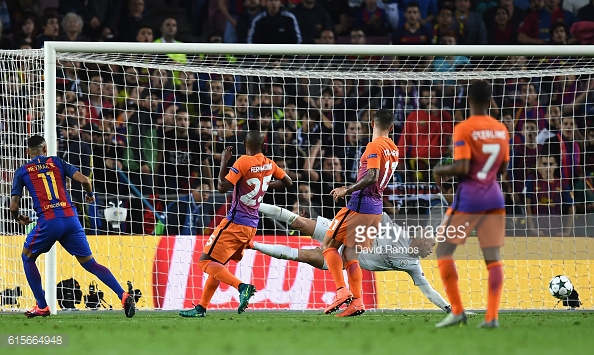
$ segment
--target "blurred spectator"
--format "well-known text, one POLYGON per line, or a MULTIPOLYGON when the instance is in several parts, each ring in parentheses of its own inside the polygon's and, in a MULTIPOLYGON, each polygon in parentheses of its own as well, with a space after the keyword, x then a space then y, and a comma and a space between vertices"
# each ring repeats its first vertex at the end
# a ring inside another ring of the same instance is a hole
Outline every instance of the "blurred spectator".
POLYGON ((200 137, 193 131, 189 131, 189 116, 186 110, 179 108, 175 114, 175 128, 165 133, 159 145, 159 152, 157 174, 161 179, 160 186, 165 195, 177 195, 179 190, 190 189, 190 182, 200 176, 204 178, 211 178, 210 169, 204 153, 203 144, 200 143, 200 137))
POLYGON ((58 39, 60 28, 58 18, 56 15, 49 14, 44 16, 41 23, 41 27, 42 33, 37 36, 35 40, 34 48, 39 49, 44 48, 44 41, 54 41, 58 39))
POLYGON ((124 147, 115 139, 113 130, 108 124, 102 128, 96 127, 92 130, 93 176, 94 186, 96 191, 106 193, 113 195, 128 195, 128 190, 125 184, 120 183, 120 178, 117 171, 123 169, 122 160, 124 157, 124 147))
POLYGON ((419 8, 419 4, 416 2, 409 2, 406 6, 406 10, 404 14, 406 21, 405 23, 394 31, 392 37, 392 44, 429 44, 432 36, 432 33, 430 28, 421 24, 421 20, 419 8))
MULTIPOLYGON (((215 127, 217 131, 217 136, 213 145, 212 156, 214 160, 214 167, 216 168, 220 166, 220 158, 222 153, 226 147, 231 146, 233 147, 233 156, 229 162, 229 167, 233 164, 237 158, 245 154, 244 140, 246 132, 238 131, 237 128, 237 121, 233 111, 226 111, 220 116, 216 118, 215 127)), ((214 175, 218 177, 218 172, 214 175)))
POLYGON ((237 19, 236 28, 237 43, 247 43, 248 33, 251 27, 253 19, 262 11, 260 4, 260 0, 243 0, 243 11, 239 15, 237 19))
POLYGON ((515 126, 515 130, 521 132, 523 129, 524 121, 527 119, 532 119, 537 121, 539 130, 545 128, 546 124, 545 118, 546 114, 546 107, 540 106, 539 103, 539 96, 535 84, 531 83, 520 83, 520 93, 514 98, 516 102, 512 104, 515 108, 514 116, 515 126))
POLYGON ((390 32, 387 15, 385 11, 377 7, 376 0, 364 0, 363 4, 360 9, 356 11, 354 18, 353 25, 354 28, 362 29, 367 36, 385 36, 390 32))
POLYGON ((495 12, 485 13, 485 15, 489 14, 495 16, 492 20, 492 27, 488 31, 488 43, 495 45, 510 45, 517 44, 518 30, 518 26, 511 21, 510 15, 507 7, 500 6, 495 8, 495 12))
POLYGON ((400 159, 402 159, 401 169, 412 169, 415 173, 417 181, 428 181, 429 177, 429 169, 433 167, 439 160, 445 152, 451 141, 451 136, 453 132, 453 119, 449 112, 442 110, 438 107, 438 97, 434 88, 430 87, 422 87, 420 90, 420 96, 419 103, 420 109, 411 113, 406 119, 398 144, 400 155, 400 159))
POLYGON ((347 123, 346 136, 346 141, 344 151, 346 180, 353 183, 357 181, 358 171, 360 160, 368 141, 367 137, 362 135, 362 124, 358 121, 351 121, 347 123))
MULTIPOLYGON (((100 125, 99 120, 104 109, 113 109, 112 99, 116 95, 108 96, 104 89, 104 80, 102 76, 99 72, 90 72, 87 84, 87 95, 85 101, 87 107, 86 112, 86 117, 90 118, 90 123, 100 125)), ((109 82, 105 85, 112 85, 114 84, 109 82)))
POLYGON ((578 10, 577 17, 580 21, 592 21, 593 18, 594 20, 594 0, 590 0, 588 4, 578 10))
POLYGON ((140 42, 149 43, 154 41, 153 32, 152 28, 145 24, 140 24, 138 30, 136 33, 135 41, 140 42))
POLYGON ((211 194, 209 184, 196 180, 191 183, 189 194, 181 196, 178 200, 171 203, 167 206, 164 214, 166 219, 165 226, 165 235, 185 235, 192 236, 205 234, 204 230, 210 224, 211 216, 214 215, 214 204, 210 200, 211 194))
POLYGON ((455 0, 454 5, 456 10, 454 14, 454 28, 459 28, 463 38, 458 38, 458 43, 468 45, 487 44, 487 33, 484 21, 479 14, 470 10, 471 4, 470 0, 455 0))
POLYGON ((297 20, 302 36, 302 43, 307 44, 311 44, 315 43, 315 39, 319 38, 323 30, 333 30, 334 27, 330 16, 326 11, 323 6, 317 3, 317 0, 302 0, 300 4, 290 10, 297 20))
POLYGON ((583 158, 582 160, 584 164, 585 170, 585 175, 589 177, 594 177, 594 127, 587 127, 584 141, 583 158))
POLYGON ((399 18, 400 23, 402 23, 409 4, 415 2, 417 3, 419 11, 420 19, 422 25, 430 25, 438 14, 438 3, 442 5, 442 1, 432 0, 403 0, 399 2, 399 11, 400 15, 399 18))
POLYGON ((544 6, 541 10, 533 11, 527 15, 519 29, 518 41, 523 44, 547 44, 551 39, 551 35, 550 30, 552 25, 560 21, 564 23, 567 28, 570 28, 577 19, 574 14, 559 7, 560 0, 544 0, 544 6))
POLYGON ((553 236, 570 236, 572 232, 574 211, 573 200, 570 186, 560 180, 556 172, 558 167, 555 156, 540 155, 538 159, 537 164, 537 175, 531 178, 526 181, 526 211, 528 216, 527 220, 529 231, 529 235, 537 235, 540 233, 553 236), (564 222, 562 217, 563 214, 567 215, 564 222))
POLYGON ((453 9, 447 6, 442 6, 439 10, 438 14, 436 18, 436 22, 433 26, 433 32, 431 42, 431 44, 438 44, 441 37, 445 36, 444 35, 453 33, 457 38, 463 34, 454 26, 453 15, 453 9))
POLYGON ((274 141, 273 148, 273 156, 282 158, 284 166, 283 170, 295 181, 303 179, 302 178, 301 166, 303 166, 304 159, 306 159, 307 153, 297 146, 295 129, 292 124, 286 123, 288 124, 279 125, 275 130, 273 141, 274 141))
MULTIPOLYGON (((89 144, 81 139, 79 121, 74 117, 67 117, 62 128, 62 135, 66 141, 62 146, 64 150, 58 152, 58 155, 66 161, 78 168, 82 174, 89 176, 91 172, 91 162, 92 150, 89 144)), ((71 195, 73 202, 83 203, 84 199, 82 185, 78 182, 73 180, 71 182, 71 195)))
POLYGON ((312 109, 310 110, 303 110, 299 111, 299 120, 297 134, 297 143, 300 148, 308 153, 309 157, 309 150, 315 145, 320 143, 320 129, 321 113, 317 110, 312 109))
POLYGON ((568 32, 565 26, 562 22, 557 22, 552 25, 550 31, 550 44, 555 45, 564 45, 568 44, 568 32))
POLYGON ((64 16, 61 23, 63 34, 59 39, 65 41, 89 41, 89 39, 82 34, 83 25, 83 21, 82 17, 74 13, 69 13, 64 16))
POLYGON ((249 102, 248 95, 243 92, 238 92, 235 96, 235 113, 237 120, 238 125, 238 129, 243 129, 247 122, 250 117, 249 112, 249 102))
POLYGON ((35 17, 31 14, 27 14, 21 19, 19 28, 13 36, 12 43, 12 49, 20 49, 24 45, 29 45, 32 49, 34 46, 35 38, 37 34, 37 29, 35 23, 35 17))
MULTIPOLYGON (((183 43, 180 41, 176 40, 175 35, 176 37, 178 31, 177 22, 175 18, 167 17, 162 23, 160 29, 161 33, 161 37, 153 41, 156 43, 183 43)), ((182 53, 171 53, 166 55, 174 62, 183 64, 187 62, 186 54, 182 53)))
POLYGON ((223 38, 223 43, 237 43, 237 37, 236 30, 238 15, 242 5, 238 3, 242 0, 217 0, 218 6, 220 12, 226 19, 224 31, 220 33, 224 33, 223 38))
MULTIPOLYGON (((400 15, 398 7, 399 7, 398 0, 375 0, 378 7, 386 12, 388 24, 391 29, 395 29, 399 27, 400 15)), ((425 22, 422 23, 425 24, 425 22)))
POLYGON ((333 30, 336 35, 345 35, 349 29, 352 19, 350 12, 349 1, 347 0, 320 0, 319 4, 323 7, 330 16, 334 26, 333 30))
POLYGON ((145 41, 138 40, 137 36, 145 24, 145 0, 128 0, 125 13, 120 18, 120 20, 117 26, 118 32, 118 40, 125 42, 132 42, 136 41, 141 42, 145 41))
MULTIPOLYGON (((437 72, 453 72, 459 70, 466 65, 470 63, 470 59, 465 56, 436 56, 432 63, 432 68, 437 72)), ((456 37, 453 33, 448 34, 444 34, 439 40, 439 44, 444 45, 454 45, 458 44, 456 37)), ((453 85, 455 82, 452 80, 448 81, 447 79, 444 83, 453 85)))
POLYGON ((550 138, 557 135, 560 131, 561 125, 561 105, 553 103, 547 108, 546 121, 546 127, 542 129, 539 133, 537 137, 537 144, 543 144, 550 138))
POLYGON ((334 188, 347 185, 347 183, 344 169, 339 158, 333 155, 321 158, 321 165, 316 169, 316 164, 321 155, 321 146, 318 144, 313 146, 303 168, 305 173, 309 175, 309 179, 312 193, 313 193, 312 200, 316 205, 322 206, 321 211, 323 216, 327 215, 331 215, 337 211, 341 207, 345 207, 345 199, 341 199, 335 201, 330 193, 334 188))
POLYGON ((224 107, 223 95, 225 94, 223 82, 218 78, 213 78, 207 82, 206 92, 200 92, 200 100, 201 106, 200 111, 202 116, 209 116, 213 118, 221 115, 224 107))
POLYGON ((316 41, 316 43, 323 44, 335 44, 335 36, 333 30, 322 30, 320 33, 319 37, 316 41))
POLYGON ((83 90, 81 86, 81 80, 79 71, 82 63, 73 61, 64 61, 60 62, 61 66, 59 66, 56 74, 58 78, 57 82, 58 86, 64 93, 69 92, 74 94, 79 97, 83 97, 83 90))
POLYGON ((81 16, 86 27, 83 30, 85 36, 94 40, 112 40, 116 34, 116 27, 123 2, 120 0, 88 0, 84 1, 74 0, 61 0, 59 6, 59 13, 63 14, 71 12, 77 13, 81 16))
MULTIPOLYGON (((492 7, 485 11, 483 18, 485 25, 489 35, 493 36, 493 32, 497 27, 501 27, 501 18, 498 22, 498 14, 503 7, 507 12, 508 23, 512 25, 512 28, 518 29, 524 18, 526 14, 526 12, 516 5, 513 0, 499 0, 499 6, 492 7)), ((517 38, 515 40, 517 43, 517 38)))
POLYGON ((594 213, 594 177, 590 176, 586 176, 586 177, 578 179, 577 180, 574 185, 573 193, 576 213, 583 214, 590 214, 594 213))
POLYGON ((174 93, 175 97, 175 102, 181 104, 187 109, 190 116, 192 127, 197 124, 196 120, 200 115, 200 99, 199 94, 196 90, 197 84, 196 74, 189 71, 181 71, 179 74, 179 84, 174 93))
POLYGON ((583 172, 580 168, 581 164, 581 151, 579 145, 576 141, 576 135, 580 134, 575 124, 574 116, 564 116, 561 121, 561 132, 546 141, 544 145, 544 151, 555 158, 559 162, 560 172, 560 176, 564 183, 572 186, 574 178, 583 176, 583 172))
POLYGON ((514 143, 513 163, 514 171, 513 178, 517 181, 524 181, 529 174, 534 174, 536 167, 536 163, 537 157, 541 155, 542 145, 538 144, 536 139, 538 132, 536 122, 532 120, 527 120, 524 125, 522 134, 515 136, 519 138, 519 141, 514 143))
MULTIPOLYGON (((591 2, 588 0, 563 0, 562 3, 562 8, 567 11, 572 13, 577 16, 580 9, 581 9, 588 5, 591 2)), ((590 18, 591 20, 594 18, 590 18)), ((570 27, 569 25, 568 28, 570 27)))
POLYGON ((302 43, 302 37, 299 25, 294 15, 288 11, 281 9, 281 4, 280 0, 267 0, 265 6, 265 10, 255 17, 248 33, 247 43, 274 44, 298 44, 302 43))
POLYGON ((315 219, 320 215, 316 207, 312 205, 311 201, 306 199, 298 199, 293 205, 292 212, 297 214, 301 217, 312 219, 315 219))

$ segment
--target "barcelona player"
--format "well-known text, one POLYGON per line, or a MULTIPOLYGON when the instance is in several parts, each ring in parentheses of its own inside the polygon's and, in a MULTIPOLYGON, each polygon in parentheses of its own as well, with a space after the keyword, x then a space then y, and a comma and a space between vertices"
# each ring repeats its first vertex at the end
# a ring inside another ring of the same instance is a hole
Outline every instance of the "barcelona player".
POLYGON ((49 251, 57 241, 72 255, 76 257, 83 268, 96 276, 116 293, 122 302, 126 317, 131 318, 135 313, 135 301, 133 295, 123 289, 109 270, 94 259, 87 239, 69 195, 66 190, 66 177, 81 183, 86 193, 86 201, 91 204, 94 200, 91 181, 75 167, 56 156, 47 156, 47 146, 44 137, 36 135, 28 139, 28 153, 31 160, 16 170, 12 188, 10 208, 11 215, 19 224, 24 225, 31 223, 30 218, 19 213, 19 207, 24 186, 28 190, 33 200, 34 208, 38 217, 36 227, 27 235, 22 253, 23 264, 26 277, 38 304, 31 310, 24 313, 29 318, 40 316, 45 317, 50 315, 50 310, 45 298, 40 275, 36 262, 38 256, 49 251))
POLYGON ((200 301, 193 309, 180 311, 180 317, 205 317, 209 303, 221 281, 239 290, 239 301, 238 314, 243 313, 247 307, 250 299, 256 291, 254 285, 244 283, 233 275, 224 265, 229 261, 240 261, 243 256, 243 251, 254 236, 259 222, 258 208, 268 187, 276 189, 292 186, 292 180, 275 162, 262 155, 264 137, 259 131, 249 131, 245 139, 244 144, 247 154, 239 157, 230 169, 226 166, 232 156, 232 146, 226 147, 221 156, 221 162, 218 183, 218 191, 224 193, 233 188, 232 203, 227 215, 216 228, 206 243, 199 261, 199 265, 202 271, 208 275, 200 301), (272 178, 277 179, 271 182, 272 178))
POLYGON ((456 267, 453 257, 457 245, 463 244, 468 234, 475 230, 488 270, 488 301, 485 319, 479 326, 483 328, 498 328, 498 311, 503 282, 503 267, 500 258, 500 247, 504 246, 505 228, 505 206, 503 194, 497 179, 497 174, 502 174, 506 172, 509 159, 509 133, 504 125, 488 115, 492 93, 491 85, 485 81, 477 81, 468 87, 468 101, 470 108, 470 117, 456 126, 454 130, 454 164, 437 166, 434 170, 436 182, 440 184, 442 176, 455 176, 460 179, 454 200, 448 209, 442 223, 446 228, 441 229, 460 232, 437 235, 438 245, 436 250, 440 274, 453 311, 441 322, 437 323, 435 327, 444 327, 465 323, 467 319, 461 301, 456 267))
POLYGON ((365 312, 365 307, 362 300, 362 273, 358 259, 357 250, 369 250, 373 241, 371 235, 367 236, 365 231, 370 232, 380 224, 382 219, 383 205, 382 193, 390 181, 398 163, 398 148, 389 136, 393 128, 394 117, 392 112, 383 109, 378 110, 371 123, 373 130, 372 141, 368 143, 360 161, 357 180, 355 184, 334 189, 330 192, 336 200, 353 193, 346 207, 342 208, 331 222, 322 245, 323 255, 329 270, 337 288, 337 293, 332 303, 325 309, 324 313, 329 314, 338 310, 342 304, 348 303, 347 308, 337 316, 342 317, 359 315, 365 312), (346 269, 351 290, 346 288, 342 268, 346 269), (344 245, 343 254, 338 251, 344 245), (364 233, 356 233, 362 229, 364 233))

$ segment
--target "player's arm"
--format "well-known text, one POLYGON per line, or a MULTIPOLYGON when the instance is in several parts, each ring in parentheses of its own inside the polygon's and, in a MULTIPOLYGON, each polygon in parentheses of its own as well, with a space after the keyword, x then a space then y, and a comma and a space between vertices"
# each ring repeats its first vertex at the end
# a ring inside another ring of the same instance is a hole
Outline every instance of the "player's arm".
POLYGON ((15 173, 15 175, 12 186, 11 195, 11 201, 9 207, 10 212, 12 218, 16 220, 19 224, 24 225, 31 223, 30 217, 22 215, 19 213, 20 202, 24 185, 22 178, 22 169, 18 169, 15 173))
POLYGON ((270 183, 269 182, 269 187, 274 189, 278 189, 287 188, 292 186, 293 182, 289 175, 274 162, 272 162, 274 167, 273 173, 272 177, 273 176, 276 180, 270 183))
POLYGON ((17 195, 12 195, 10 204, 9 208, 12 218, 22 225, 26 225, 32 222, 29 217, 24 215, 20 214, 19 209, 20 204, 21 196, 17 195))
POLYGON ((361 190, 367 187, 372 185, 378 181, 379 175, 379 168, 371 168, 367 170, 367 174, 364 176, 353 185, 340 187, 332 190, 329 194, 333 195, 335 201, 348 195, 356 191, 361 190))
POLYGON ((94 195, 91 182, 90 181, 87 176, 78 171, 77 171, 72 175, 72 179, 80 183, 85 191, 86 195, 85 198, 88 203, 90 203, 94 202, 94 195))
POLYGON ((221 193, 226 193, 235 185, 225 178, 227 175, 229 169, 227 165, 232 156, 232 152, 233 146, 227 146, 223 151, 221 155, 220 166, 217 190, 221 193))
POLYGON ((437 184, 441 189, 441 180, 442 176, 466 176, 470 170, 470 161, 472 156, 470 138, 468 133, 463 127, 457 127, 454 131, 453 139, 454 141, 454 163, 436 166, 433 170, 433 173, 437 184))
POLYGON ((270 183, 268 187, 275 189, 287 188, 292 186, 293 182, 291 178, 286 174, 285 175, 281 180, 276 180, 270 183))

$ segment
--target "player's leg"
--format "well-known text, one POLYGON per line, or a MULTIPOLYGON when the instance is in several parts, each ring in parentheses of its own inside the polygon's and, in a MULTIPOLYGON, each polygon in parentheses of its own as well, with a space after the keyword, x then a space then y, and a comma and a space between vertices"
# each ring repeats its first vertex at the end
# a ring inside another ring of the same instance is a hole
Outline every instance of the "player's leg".
POLYGON ((260 212, 265 215, 278 221, 287 223, 293 228, 301 232, 306 235, 312 236, 315 230, 316 222, 318 221, 307 218, 302 217, 284 208, 268 204, 261 203, 259 209, 260 212))
POLYGON ((477 237, 482 250, 488 271, 488 285, 487 308, 484 322, 479 325, 479 327, 486 328, 494 328, 498 327, 498 314, 502 289, 504 280, 503 267, 500 254, 500 247, 504 246, 505 230, 505 210, 488 211, 481 222, 477 227, 477 237))
POLYGON ((288 246, 267 244, 255 242, 249 244, 252 249, 257 250, 266 255, 279 259, 296 261, 308 264, 319 269, 324 269, 324 259, 322 253, 321 248, 307 249, 302 249, 292 248, 288 246))
POLYGON ((54 244, 57 237, 63 230, 63 225, 60 218, 41 222, 27 235, 22 252, 22 258, 25 275, 36 300, 36 304, 32 310, 25 312, 25 315, 30 318, 40 316, 44 317, 50 315, 51 313, 46 300, 40 273, 36 263, 38 256, 49 251, 54 244))
POLYGON ((462 303, 458 283, 458 277, 456 265, 453 256, 458 244, 464 244, 467 235, 476 227, 477 220, 465 214, 456 212, 449 208, 443 223, 438 230, 437 236, 438 244, 436 249, 436 253, 438 260, 438 265, 444 288, 452 309, 451 313, 441 322, 437 323, 435 327, 445 327, 467 322, 467 318, 462 303), (458 231, 460 230, 465 231, 461 235, 449 233, 447 231, 458 231), (462 225, 463 229, 459 229, 462 225))
POLYGON ((354 248, 348 247, 345 245, 343 252, 343 256, 345 263, 345 269, 347 273, 350 289, 353 295, 353 299, 345 310, 337 315, 339 317, 355 316, 363 314, 365 311, 365 307, 362 298, 362 271, 358 261, 358 256, 354 248))
MULTIPOLYGON (((73 255, 84 269, 96 276, 115 293, 121 301, 126 315, 129 319, 135 315, 135 303, 134 298, 131 292, 127 292, 123 289, 110 270, 96 261, 93 256, 85 233, 77 217, 72 217, 68 218, 62 218, 65 228, 63 236, 58 240, 66 251, 73 255)), ((133 287, 129 284, 129 290, 133 287)))

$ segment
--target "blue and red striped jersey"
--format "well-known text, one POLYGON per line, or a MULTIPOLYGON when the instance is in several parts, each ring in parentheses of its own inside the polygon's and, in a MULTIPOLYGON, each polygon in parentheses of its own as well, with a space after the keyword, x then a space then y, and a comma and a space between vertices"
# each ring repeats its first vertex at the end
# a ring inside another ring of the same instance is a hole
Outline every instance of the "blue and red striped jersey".
POLYGON ((77 212, 66 189, 66 177, 72 177, 79 169, 56 156, 37 156, 19 168, 15 173, 11 194, 21 196, 23 192, 23 187, 27 188, 33 200, 34 208, 37 214, 38 220, 48 220, 56 218, 76 216, 77 212))

